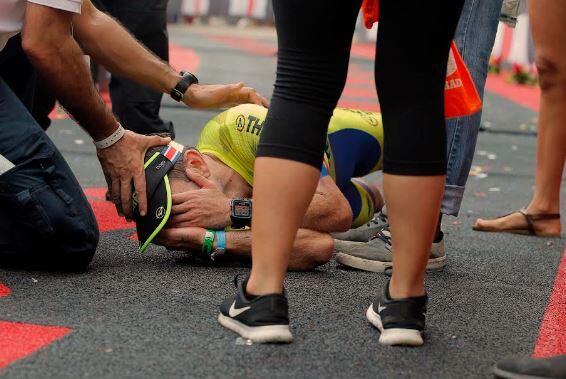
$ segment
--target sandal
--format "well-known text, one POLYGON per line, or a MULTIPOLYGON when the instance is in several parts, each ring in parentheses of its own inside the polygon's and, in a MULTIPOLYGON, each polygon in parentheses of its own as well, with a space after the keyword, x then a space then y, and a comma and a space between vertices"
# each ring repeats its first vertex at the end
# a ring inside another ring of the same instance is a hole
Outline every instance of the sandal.
POLYGON ((487 232, 503 232, 517 234, 540 236, 551 237, 559 237, 561 233, 557 234, 539 234, 535 229, 535 223, 538 221, 547 220, 560 219, 560 214, 556 213, 550 214, 529 214, 524 207, 523 209, 501 216, 496 219, 499 219, 514 214, 519 213, 524 216, 527 225, 523 228, 507 229, 498 229, 491 227, 483 227, 477 226, 477 220, 475 225, 473 226, 473 230, 487 232))

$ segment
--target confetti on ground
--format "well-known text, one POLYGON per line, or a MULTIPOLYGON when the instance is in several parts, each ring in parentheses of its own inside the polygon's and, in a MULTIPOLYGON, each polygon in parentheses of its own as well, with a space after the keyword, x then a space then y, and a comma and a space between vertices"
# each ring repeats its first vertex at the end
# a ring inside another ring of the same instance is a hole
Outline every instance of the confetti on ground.
POLYGON ((483 198, 487 196, 488 195, 484 192, 474 192, 474 196, 479 198, 483 198))
POLYGON ((492 187, 487 190, 490 192, 500 192, 500 188, 496 187, 492 187))
POLYGON ((493 153, 491 153, 487 155, 487 158, 490 160, 495 160, 497 157, 497 155, 493 153))
POLYGON ((241 337, 237 337, 239 338, 236 338, 235 343, 237 345, 244 346, 249 346, 253 345, 253 341, 249 339, 245 339, 241 337))
POLYGON ((484 167, 475 165, 477 166, 472 166, 472 168, 470 170, 469 176, 479 177, 480 179, 485 178, 487 177, 487 173, 483 171, 485 171, 484 167))
POLYGON ((78 145, 82 145, 84 144, 84 140, 80 139, 76 139, 75 141, 74 139, 74 143, 78 145))
POLYGON ((513 171, 513 168, 509 166, 504 166, 503 169, 504 172, 509 172, 513 171))

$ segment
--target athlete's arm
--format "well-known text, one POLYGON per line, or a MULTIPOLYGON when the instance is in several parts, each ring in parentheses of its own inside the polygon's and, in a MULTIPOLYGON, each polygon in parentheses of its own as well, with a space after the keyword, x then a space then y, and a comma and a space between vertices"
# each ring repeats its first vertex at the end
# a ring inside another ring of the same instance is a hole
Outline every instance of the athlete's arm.
MULTIPOLYGON (((326 263, 331 259, 334 248, 334 243, 333 239, 329 234, 307 229, 300 228, 297 233, 289 261, 289 269, 294 270, 309 270, 326 263)), ((247 260, 251 259, 251 240, 252 234, 250 229, 243 231, 226 232, 227 240, 226 251, 231 255, 247 260)))
MULTIPOLYGON (((220 190, 215 182, 200 175, 187 171, 188 177, 202 188, 198 190, 194 190, 173 194, 172 216, 169 222, 170 227, 198 227, 220 229, 231 225, 230 212, 230 199, 220 190)), ((302 227, 321 232, 338 232, 350 229, 352 222, 352 213, 350 205, 331 178, 327 176, 320 179, 316 192, 305 216, 302 227)))
POLYGON ((304 228, 315 230, 322 232, 334 232, 345 231, 351 228, 353 215, 349 203, 330 176, 325 176, 320 179, 314 196, 305 215, 302 226, 304 228))
MULTIPOLYGON (((117 120, 106 106, 92 83, 90 72, 83 58, 83 53, 73 37, 71 21, 74 13, 28 2, 22 34, 22 46, 30 60, 49 87, 51 91, 75 119, 90 135, 96 141, 105 139, 118 128, 117 120)), ((102 167, 114 200, 127 217, 131 215, 131 183, 133 179, 139 202, 140 213, 145 213, 147 208, 145 179, 142 165, 144 153, 149 147, 166 144, 170 140, 155 136, 150 137, 138 135, 128 131, 119 141, 110 147, 97 151, 102 167)))
MULTIPOLYGON (((299 229, 294 244, 289 263, 289 269, 294 270, 310 270, 329 261, 332 256, 334 248, 334 242, 332 237, 328 234, 306 229, 299 229)), ((157 243, 171 249, 176 249, 185 251, 190 250, 200 250, 204 239, 205 229, 197 227, 184 227, 182 228, 167 228, 162 230, 156 240, 157 243)), ((249 260, 251 257, 251 230, 246 230, 242 231, 231 231, 226 233, 226 250, 227 258, 234 258, 240 260, 249 260)))
MULTIPOLYGON (((115 20, 94 7, 90 0, 84 0, 81 13, 73 17, 74 34, 86 53, 113 73, 122 75, 164 93, 170 93, 179 81, 181 77, 169 65, 161 60, 144 47, 127 31, 115 20)), ((204 85, 194 84, 189 87, 183 99, 186 104, 194 108, 214 108, 230 106, 243 103, 253 103, 267 106, 267 100, 250 87, 246 87, 241 83, 225 85, 204 85)))

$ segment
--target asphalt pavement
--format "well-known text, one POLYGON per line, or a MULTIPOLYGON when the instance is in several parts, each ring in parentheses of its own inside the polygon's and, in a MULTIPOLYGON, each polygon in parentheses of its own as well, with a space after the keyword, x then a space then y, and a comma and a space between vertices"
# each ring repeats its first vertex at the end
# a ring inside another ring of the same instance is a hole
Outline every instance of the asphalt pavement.
MULTIPOLYGON (((443 220, 449 265, 442 271, 426 275, 430 300, 425 347, 419 348, 382 347, 377 343, 378 334, 365 319, 365 309, 388 279, 383 275, 340 268, 333 261, 310 273, 289 273, 286 285, 289 294, 291 323, 296 342, 284 346, 246 345, 217 323, 218 304, 233 290, 232 278, 249 270, 245 264, 220 267, 197 265, 181 252, 171 252, 155 246, 139 255, 131 227, 116 225, 107 211, 103 216, 110 219, 90 269, 84 274, 62 274, 0 268, 0 281, 12 290, 10 295, 0 299, 0 320, 69 327, 73 332, 0 370, 0 378, 45 378, 266 377, 301 377, 466 378, 489 377, 494 361, 512 354, 532 354, 564 249, 563 240, 475 232, 470 229, 476 217, 493 217, 525 206, 532 192, 536 138, 524 131, 536 123, 536 113, 489 91, 486 95, 483 121, 501 133, 482 132, 460 216, 443 220)), ((216 83, 242 80, 270 96, 276 59, 268 50, 234 42, 234 34, 210 33, 206 29, 171 28, 171 40, 180 47, 194 49, 200 60, 197 72, 201 82, 216 83)), ((69 120, 56 120, 48 133, 60 148, 84 188, 103 188, 105 183, 88 136, 69 120)), ((188 110, 165 98, 162 116, 175 122, 178 142, 195 145, 201 126, 217 112, 188 110)), ((275 46, 273 34, 266 36, 244 36, 259 41, 263 47, 275 46)), ((353 61, 364 73, 373 71, 371 61, 353 57, 353 61)))

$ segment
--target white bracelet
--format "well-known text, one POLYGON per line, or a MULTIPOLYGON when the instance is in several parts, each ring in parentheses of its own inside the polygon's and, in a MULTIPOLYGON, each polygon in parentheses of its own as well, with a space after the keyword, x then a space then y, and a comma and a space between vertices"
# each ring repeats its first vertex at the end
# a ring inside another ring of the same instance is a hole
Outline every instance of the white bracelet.
POLYGON ((118 127, 115 132, 114 132, 108 137, 102 140, 98 141, 94 141, 94 145, 95 145, 97 149, 104 149, 109 147, 113 145, 121 139, 124 135, 126 131, 125 130, 120 123, 118 123, 118 127))

